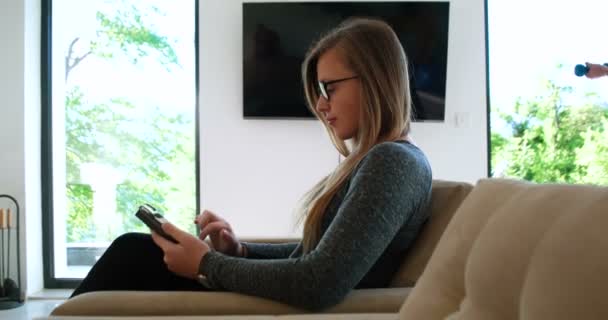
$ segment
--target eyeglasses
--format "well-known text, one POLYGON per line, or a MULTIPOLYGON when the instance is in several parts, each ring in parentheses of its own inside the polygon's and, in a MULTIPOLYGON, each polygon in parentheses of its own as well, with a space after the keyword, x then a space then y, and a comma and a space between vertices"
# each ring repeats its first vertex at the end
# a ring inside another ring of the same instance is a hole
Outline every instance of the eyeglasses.
POLYGON ((330 98, 326 87, 332 84, 344 81, 354 79, 359 77, 357 76, 354 76, 350 77, 344 78, 328 81, 318 81, 318 84, 321 97, 322 95, 328 102, 330 98))

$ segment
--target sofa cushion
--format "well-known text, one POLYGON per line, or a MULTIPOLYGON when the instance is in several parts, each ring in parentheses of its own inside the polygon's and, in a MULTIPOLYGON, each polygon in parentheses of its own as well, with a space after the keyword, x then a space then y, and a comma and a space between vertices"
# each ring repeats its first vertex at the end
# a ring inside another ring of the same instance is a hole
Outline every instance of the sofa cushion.
POLYGON ((519 181, 499 179, 484 179, 479 182, 454 215, 431 258, 427 268, 400 311, 401 319, 448 319, 452 320, 503 319, 599 319, 608 318, 608 309, 601 301, 608 284, 608 242, 602 232, 608 228, 608 188, 576 185, 546 184, 540 185, 519 181))
POLYGON ((584 214, 572 213, 559 218, 543 236, 529 262, 527 277, 522 289, 521 300, 521 319, 527 320, 536 319, 568 320, 573 319, 608 319, 608 306, 606 302, 606 293, 608 289, 608 236, 606 232, 608 228, 608 204, 606 200, 608 196, 605 192, 602 199, 593 203, 589 202, 584 214))
POLYGON ((457 182, 437 180, 433 180, 430 207, 429 220, 426 222, 412 246, 409 250, 400 267, 390 283, 390 287, 412 287, 420 277, 428 262, 441 236, 452 217, 462 202, 467 196, 473 187, 471 184, 463 182, 457 182))
MULTIPOLYGON (((111 316, 120 315, 124 316, 147 315, 238 315, 299 314, 310 313, 310 311, 300 309, 272 300, 230 292, 155 292, 133 291, 102 291, 82 294, 68 300, 53 310, 52 315, 96 315, 111 316)), ((397 313, 411 288, 384 288, 382 289, 362 289, 354 290, 339 304, 324 311, 324 313, 397 313)))
POLYGON ((249 315, 217 316, 162 316, 150 318, 151 317, 129 317, 115 316, 111 317, 95 316, 90 317, 86 316, 54 316, 42 318, 37 318, 34 320, 146 320, 150 319, 159 320, 171 320, 175 319, 182 320, 264 320, 398 320, 398 313, 370 313, 368 314, 318 314, 296 315, 263 315, 253 316, 249 315))

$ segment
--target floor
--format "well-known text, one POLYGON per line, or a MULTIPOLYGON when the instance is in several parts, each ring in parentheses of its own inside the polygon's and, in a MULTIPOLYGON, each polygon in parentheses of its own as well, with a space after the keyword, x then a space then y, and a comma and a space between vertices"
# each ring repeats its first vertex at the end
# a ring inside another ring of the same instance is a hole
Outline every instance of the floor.
POLYGON ((53 309, 67 298, 70 294, 72 290, 45 290, 29 297, 24 305, 13 309, 5 310, 0 310, 0 320, 29 320, 35 318, 48 316, 53 309))

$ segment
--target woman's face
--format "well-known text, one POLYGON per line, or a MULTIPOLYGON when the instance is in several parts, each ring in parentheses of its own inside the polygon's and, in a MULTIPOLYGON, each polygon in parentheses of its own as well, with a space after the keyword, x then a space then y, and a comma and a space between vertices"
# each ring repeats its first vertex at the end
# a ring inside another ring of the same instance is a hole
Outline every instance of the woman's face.
MULTIPOLYGON (((326 99, 321 93, 316 106, 316 110, 332 129, 336 135, 343 140, 347 140, 355 136, 359 128, 359 117, 361 106, 361 84, 359 79, 355 73, 347 67, 346 63, 338 49, 332 48, 319 57, 317 65, 317 80, 326 84, 324 87, 329 99, 326 99), (341 81, 332 82, 332 81, 346 79, 341 81)), ((317 83, 317 92, 321 92, 317 83)))

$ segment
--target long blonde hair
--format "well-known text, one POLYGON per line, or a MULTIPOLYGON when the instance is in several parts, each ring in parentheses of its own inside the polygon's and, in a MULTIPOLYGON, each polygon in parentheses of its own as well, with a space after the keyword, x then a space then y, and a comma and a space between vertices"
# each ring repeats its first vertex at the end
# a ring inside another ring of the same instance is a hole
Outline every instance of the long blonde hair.
POLYGON ((302 65, 302 76, 308 108, 324 125, 335 147, 345 158, 332 173, 325 177, 303 196, 298 213, 300 222, 305 218, 302 243, 304 253, 312 251, 321 240, 321 223, 327 207, 331 200, 367 152, 375 145, 384 141, 394 141, 409 134, 410 125, 411 103, 408 72, 406 55, 395 33, 388 24, 380 20, 364 18, 352 18, 344 22, 324 36, 310 48, 302 65), (315 107, 319 97, 316 70, 319 57, 332 48, 336 48, 342 55, 348 65, 361 81, 361 108, 358 133, 352 139, 351 151, 345 142, 335 135, 322 115, 318 113, 315 107))

